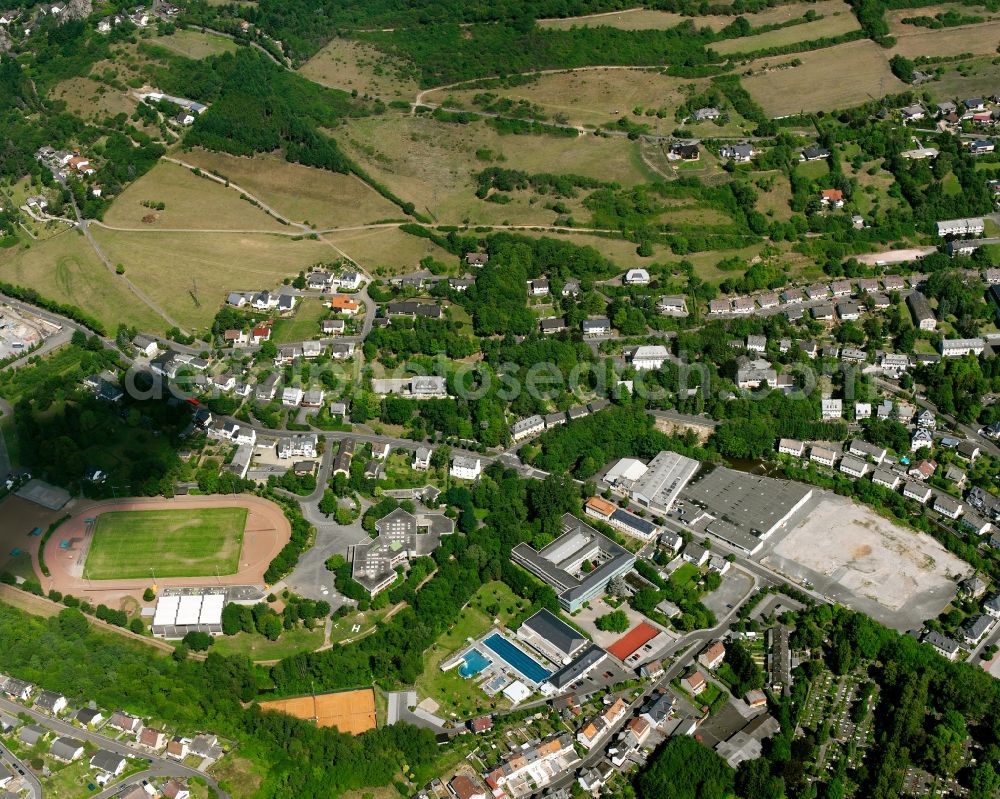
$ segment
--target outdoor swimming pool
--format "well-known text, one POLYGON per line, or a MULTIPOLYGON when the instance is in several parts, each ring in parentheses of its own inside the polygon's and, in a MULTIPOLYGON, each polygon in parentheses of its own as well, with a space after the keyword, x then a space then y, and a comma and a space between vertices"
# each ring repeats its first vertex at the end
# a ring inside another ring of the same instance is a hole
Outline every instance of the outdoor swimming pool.
POLYGON ((492 662, 477 649, 472 649, 463 656, 464 663, 459 668, 459 674, 464 678, 469 678, 474 677, 488 667, 492 662))
POLYGON ((552 674, 535 660, 522 650, 498 634, 494 634, 483 641, 484 645, 512 667, 516 671, 535 684, 540 684, 552 674))

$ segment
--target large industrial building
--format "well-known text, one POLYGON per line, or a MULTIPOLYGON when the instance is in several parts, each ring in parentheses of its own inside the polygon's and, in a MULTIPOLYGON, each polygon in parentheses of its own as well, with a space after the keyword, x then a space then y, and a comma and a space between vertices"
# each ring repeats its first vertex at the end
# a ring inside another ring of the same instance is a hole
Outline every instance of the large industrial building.
POLYGON ((621 493, 626 495, 634 502, 656 513, 665 514, 670 510, 680 493, 697 472, 700 466, 699 462, 674 452, 662 451, 647 464, 630 458, 623 459, 614 464, 605 475, 605 480, 621 493))
POLYGON ((689 524, 694 527, 707 520, 706 531, 731 545, 754 555, 767 539, 809 501, 813 494, 812 488, 805 484, 744 473, 723 467, 718 467, 697 481, 690 483, 683 492, 682 499, 699 509, 700 513, 688 513, 689 524))
POLYGON ((631 569, 636 559, 632 553, 567 512, 562 518, 563 534, 539 552, 525 543, 518 544, 511 552, 512 560, 554 588, 557 593, 561 607, 568 612, 575 612, 586 602, 603 594, 609 581, 631 569))

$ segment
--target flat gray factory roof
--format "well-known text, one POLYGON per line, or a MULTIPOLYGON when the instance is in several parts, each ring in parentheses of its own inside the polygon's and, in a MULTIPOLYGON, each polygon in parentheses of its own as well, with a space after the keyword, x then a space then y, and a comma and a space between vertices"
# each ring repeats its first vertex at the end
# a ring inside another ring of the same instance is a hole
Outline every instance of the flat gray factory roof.
POLYGON ((713 517, 748 535, 758 538, 767 534, 797 506, 812 493, 811 487, 799 483, 744 473, 724 467, 718 467, 699 480, 689 483, 681 493, 681 499, 701 506, 713 517))

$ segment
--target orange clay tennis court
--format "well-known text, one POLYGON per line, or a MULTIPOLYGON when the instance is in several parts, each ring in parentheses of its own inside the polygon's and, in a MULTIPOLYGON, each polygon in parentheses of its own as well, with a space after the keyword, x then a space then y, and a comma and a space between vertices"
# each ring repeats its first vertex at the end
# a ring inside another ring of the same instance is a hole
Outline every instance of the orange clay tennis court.
POLYGON ((342 732, 356 735, 376 727, 376 717, 374 691, 370 688, 260 702, 261 709, 282 712, 297 718, 314 721, 320 727, 335 727, 342 732))

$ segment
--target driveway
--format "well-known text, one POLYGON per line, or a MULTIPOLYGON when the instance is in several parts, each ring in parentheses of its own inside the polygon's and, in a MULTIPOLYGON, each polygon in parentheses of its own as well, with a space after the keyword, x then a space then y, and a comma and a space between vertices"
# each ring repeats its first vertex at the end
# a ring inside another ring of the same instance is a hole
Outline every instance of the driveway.
MULTIPOLYGON (((361 516, 351 525, 340 525, 319 511, 318 500, 303 499, 300 503, 304 518, 317 529, 315 544, 300 556, 297 566, 284 580, 283 584, 299 595, 316 600, 326 600, 334 610, 350 602, 335 590, 333 574, 326 569, 326 561, 336 553, 347 557, 350 547, 371 538, 361 525, 361 516)), ((370 503, 361 500, 361 515, 369 507, 370 503)), ((325 488, 325 479, 321 485, 325 488)))

